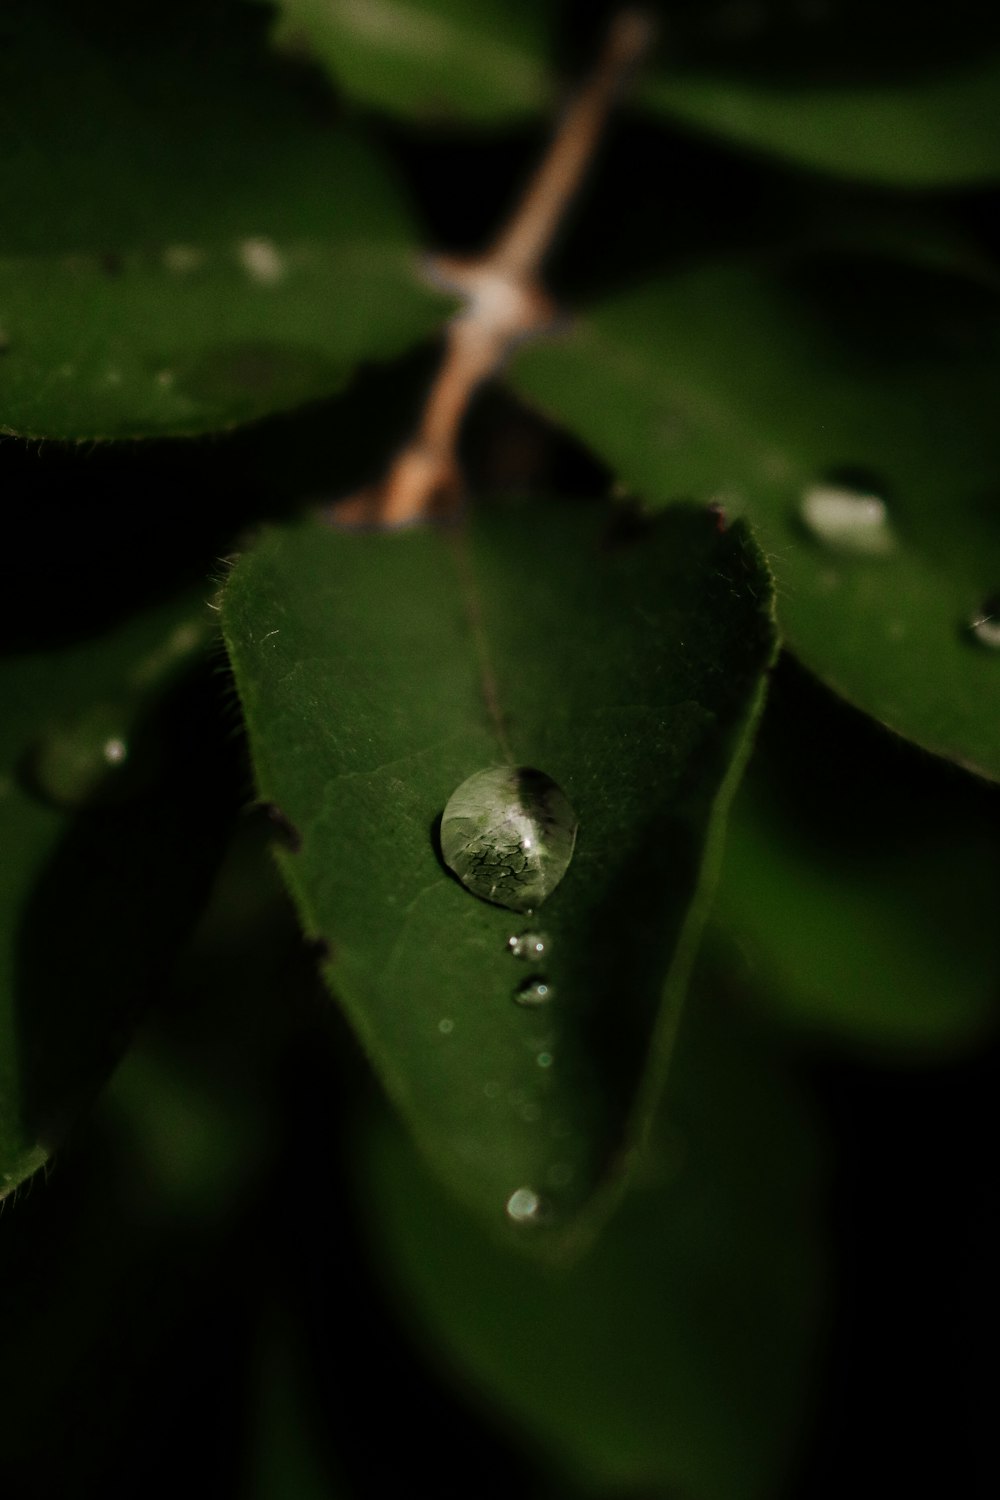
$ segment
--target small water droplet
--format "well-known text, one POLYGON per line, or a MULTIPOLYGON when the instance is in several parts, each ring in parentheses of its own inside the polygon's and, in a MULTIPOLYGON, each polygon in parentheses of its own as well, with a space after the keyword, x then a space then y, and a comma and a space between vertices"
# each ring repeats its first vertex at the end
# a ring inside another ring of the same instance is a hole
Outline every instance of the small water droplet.
POLYGON ((522 1187, 514 1191, 507 1200, 506 1209, 509 1218, 516 1223, 537 1223, 544 1216, 545 1206, 540 1196, 532 1188, 522 1187))
POLYGON ((48 801, 60 806, 79 806, 117 802, 142 789, 141 767, 133 768, 130 739, 131 716, 126 706, 115 704, 98 704, 55 725, 36 745, 26 765, 26 772, 32 787, 48 801))
POLYGON ((446 864, 470 891, 488 902, 526 913, 546 899, 564 877, 572 857, 577 829, 576 817, 563 792, 552 779, 540 771, 523 767, 501 767, 478 772, 460 785, 446 804, 440 826, 441 851, 446 864))
POLYGON ((534 1123, 538 1121, 541 1112, 538 1105, 531 1103, 526 1103, 521 1110, 521 1118, 527 1123, 534 1123))
POLYGON ((862 556, 876 557, 889 555, 897 546, 885 503, 878 495, 842 485, 824 482, 811 485, 804 492, 801 503, 801 518, 812 535, 833 549, 862 556))
POLYGON ((977 642, 991 649, 1000 649, 1000 593, 987 598, 974 618, 969 622, 969 630, 977 642))
POLYGON ((241 241, 237 248, 238 258, 243 268, 252 280, 264 285, 272 285, 282 280, 285 274, 285 262, 277 248, 271 240, 263 237, 253 237, 241 241))
POLYGON ((446 1035, 450 1034, 454 1029, 454 1021, 449 1018, 442 1018, 438 1023, 438 1029, 441 1034, 446 1035))
POLYGON ((512 935, 508 938, 507 947, 512 956, 519 959, 536 962, 542 959, 548 952, 551 946, 549 937, 545 933, 534 931, 528 931, 523 933, 512 935))
POLYGON ((543 1051, 538 1054, 536 1058, 537 1065, 542 1068, 549 1068, 553 1062, 553 1057, 551 1053, 543 1051))
POLYGON ((542 977, 534 976, 522 982, 514 992, 514 998, 518 1004, 532 1007, 544 1005, 551 1002, 555 994, 554 987, 542 977))
POLYGON ((483 1089, 484 1095, 488 1098, 498 1098, 501 1092, 501 1085, 498 1081, 490 1080, 485 1083, 483 1089))

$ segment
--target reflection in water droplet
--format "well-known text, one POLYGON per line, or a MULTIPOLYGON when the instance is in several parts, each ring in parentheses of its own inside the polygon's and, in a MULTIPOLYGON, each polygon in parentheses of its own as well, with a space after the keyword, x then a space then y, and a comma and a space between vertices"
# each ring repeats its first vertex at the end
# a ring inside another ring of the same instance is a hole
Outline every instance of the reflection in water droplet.
POLYGON ((816 483, 805 490, 801 504, 801 516, 805 525, 816 538, 833 549, 870 557, 886 556, 894 550, 896 543, 884 501, 874 494, 831 483, 816 483))
POLYGON ((539 932, 529 931, 521 934, 511 935, 507 942, 508 951, 516 958, 529 961, 539 961, 550 949, 550 940, 546 934, 539 932))
POLYGON ((552 1054, 543 1051, 538 1054, 536 1058, 537 1065, 542 1068, 547 1068, 552 1065, 553 1059, 552 1054))
POLYGON ((540 1006, 551 1002, 555 995, 554 987, 543 978, 535 976, 526 980, 514 991, 514 998, 518 1004, 526 1006, 540 1006))
POLYGON ((444 809, 440 829, 441 852, 446 863, 468 889, 486 901, 518 911, 530 911, 553 891, 565 874, 573 853, 577 827, 576 816, 558 785, 543 772, 523 767, 500 767, 476 773, 457 788, 444 809))
POLYGON ((511 1220, 517 1223, 526 1223, 537 1222, 544 1214, 544 1202, 535 1191, 527 1187, 521 1187, 513 1192, 507 1200, 506 1211, 511 1220))
POLYGON ((442 1018, 438 1023, 438 1029, 441 1034, 446 1035, 450 1034, 454 1028, 454 1023, 452 1019, 448 1018, 442 1018))
POLYGON ((981 644, 991 649, 1000 649, 1000 593, 986 599, 976 617, 970 622, 969 629, 974 638, 981 644))

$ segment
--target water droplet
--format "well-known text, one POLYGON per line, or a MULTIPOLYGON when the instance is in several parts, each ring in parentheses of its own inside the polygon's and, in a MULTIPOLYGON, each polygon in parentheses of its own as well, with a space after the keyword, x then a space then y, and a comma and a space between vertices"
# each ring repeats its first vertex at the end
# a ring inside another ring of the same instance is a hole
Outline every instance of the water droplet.
POLYGON ((524 981, 514 992, 514 998, 519 1005, 535 1007, 550 1003, 555 995, 554 987, 542 977, 534 976, 524 981))
POLYGON ((507 1200, 506 1209, 509 1218, 516 1223, 537 1223, 544 1216, 545 1206, 543 1200, 532 1188, 522 1187, 514 1191, 507 1200))
POLYGON ((508 938, 507 947, 512 956, 519 959, 536 962, 542 959, 548 952, 551 945, 549 937, 542 932, 528 931, 524 933, 512 935, 508 938))
POLYGON ((237 248, 238 257, 243 268, 252 280, 260 284, 270 285, 277 284, 285 275, 285 262, 277 248, 269 239, 262 237, 253 237, 241 241, 237 248))
POLYGON ((538 1066, 542 1068, 549 1068, 553 1062, 553 1057, 551 1053, 543 1051, 537 1055, 536 1060, 538 1066))
POLYGON ((450 1034, 454 1028, 454 1021, 449 1018, 442 1018, 438 1023, 438 1029, 441 1034, 446 1035, 450 1034))
POLYGON ((801 516, 805 525, 816 538, 836 550, 868 557, 887 556, 894 550, 896 544, 884 500, 874 494, 832 483, 818 483, 807 488, 802 497, 801 516))
POLYGON ((1000 649, 1000 593, 986 599, 977 615, 970 621, 969 629, 974 638, 981 644, 991 649, 1000 649))
POLYGON ((527 1123, 536 1123, 540 1117, 541 1112, 539 1106, 533 1103, 526 1103, 521 1110, 521 1118, 527 1123))
POLYGON ((77 806, 117 802, 141 789, 142 777, 134 774, 130 743, 131 715, 123 705, 98 704, 54 726, 36 746, 26 768, 32 787, 49 801, 60 806, 77 806))
POLYGON ((545 900, 565 875, 573 853, 577 827, 576 816, 558 785, 544 773, 526 767, 503 767, 478 772, 460 785, 445 806, 440 829, 441 852, 446 863, 469 890, 486 901, 518 911, 528 912, 545 900))

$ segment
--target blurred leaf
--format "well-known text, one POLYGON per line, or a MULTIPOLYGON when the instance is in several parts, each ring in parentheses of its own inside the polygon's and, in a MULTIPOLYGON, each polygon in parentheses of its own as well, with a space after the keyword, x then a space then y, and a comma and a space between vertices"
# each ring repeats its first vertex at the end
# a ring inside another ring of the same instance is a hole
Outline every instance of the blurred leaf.
POLYGON ((545 54, 551 4, 537 0, 273 0, 280 17, 274 32, 277 43, 293 53, 307 53, 321 63, 344 92, 362 103, 410 118, 481 123, 503 122, 541 109, 550 101, 551 85, 545 54))
POLYGON ((538 502, 473 512, 467 530, 348 535, 315 525, 269 534, 235 567, 223 598, 223 626, 246 718, 259 789, 291 822, 298 851, 282 854, 282 866, 308 935, 329 945, 326 978, 354 1024, 383 1082, 438 1170, 471 1205, 502 1227, 507 1198, 524 1186, 544 1191, 557 1221, 585 1204, 626 1142, 641 1078, 654 1091, 662 1071, 703 911, 702 867, 709 865, 772 650, 768 576, 743 527, 721 535, 704 511, 676 510, 653 523, 618 523, 604 504, 538 502), (473 773, 506 762, 534 766, 558 781, 581 820, 576 852, 561 885, 531 920, 476 899, 443 869, 436 851, 436 820, 452 792, 473 773), (513 1004, 515 988, 537 971, 510 956, 507 938, 538 924, 552 941, 541 970, 557 994, 541 1008, 513 1004))
POLYGON ((4 714, 0 731, 0 823, 4 853, 0 888, 0 1197, 43 1163, 71 1118, 109 1074, 123 1046, 134 1011, 149 999, 205 895, 229 803, 220 782, 214 706, 206 706, 203 682, 188 671, 202 656, 208 630, 201 610, 189 595, 129 620, 107 635, 49 653, 26 653, 0 662, 4 714))
POLYGON ((255 1413, 249 1494, 252 1500, 342 1500, 352 1492, 344 1476, 331 1473, 327 1454, 317 1437, 323 1429, 316 1394, 308 1387, 305 1343, 286 1312, 271 1308, 265 1316, 258 1357, 258 1408, 255 1413))
POLYGON ((232 4, 179 5, 155 17, 116 2, 68 13, 51 1, 18 0, 5 9, 0 65, 0 126, 6 143, 0 178, 5 210, 0 240, 0 396, 4 432, 75 439, 199 432, 243 421, 337 391, 359 360, 392 356, 436 327, 444 303, 418 283, 410 223, 391 180, 374 151, 342 128, 267 55, 254 12, 232 4))
POLYGON ((650 79, 641 92, 642 102, 659 113, 753 149, 773 153, 813 169, 879 183, 915 188, 978 184, 1000 178, 1000 57, 992 55, 938 76, 858 83, 775 81, 765 79, 663 73, 650 79))
POLYGON ((590 309, 564 337, 523 350, 508 373, 516 389, 571 428, 653 504, 708 497, 751 519, 776 573, 779 623, 794 653, 837 692, 906 737, 987 776, 1000 777, 1000 653, 975 639, 969 624, 986 613, 1000 581, 1000 436, 992 401, 1000 366, 1000 312, 995 295, 975 283, 922 268, 880 261, 816 260, 771 274, 746 265, 712 266, 623 293, 590 309), (803 499, 818 488, 851 495, 860 487, 888 506, 877 555, 821 538, 803 520, 803 499))
POLYGON ((637 1488, 700 1500, 768 1500, 779 1492, 800 1432, 818 1340, 824 1276, 818 1197, 823 1164, 809 1119, 778 1065, 736 1015, 707 1014, 696 1001, 684 1015, 665 1116, 654 1133, 643 1173, 587 1258, 569 1268, 539 1265, 506 1252, 439 1191, 399 1131, 383 1118, 372 1137, 359 1181, 359 1205, 369 1212, 375 1261, 430 1355, 512 1421, 521 1433, 595 1494, 637 1488))
POLYGON ((823 701, 819 692, 791 691, 786 675, 779 674, 750 767, 732 808, 714 915, 717 936, 734 947, 727 960, 762 1003, 803 1030, 833 1036, 866 1048, 935 1056, 978 1040, 999 1011, 1000 953, 994 917, 1000 892, 1000 825, 995 790, 914 753, 909 747, 823 701))

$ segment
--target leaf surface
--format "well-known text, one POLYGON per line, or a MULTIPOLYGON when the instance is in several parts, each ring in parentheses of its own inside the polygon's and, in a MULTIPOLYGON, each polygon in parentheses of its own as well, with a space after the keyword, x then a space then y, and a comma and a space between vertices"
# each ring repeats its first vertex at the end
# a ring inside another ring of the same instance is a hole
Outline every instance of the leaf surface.
POLYGON ((711 855, 773 646, 768 575, 743 527, 720 534, 706 512, 684 509, 616 534, 604 504, 544 503, 483 508, 460 530, 348 535, 315 524, 268 534, 234 569, 223 600, 223 626, 245 714, 261 797, 280 806, 301 844, 281 862, 307 932, 329 945, 325 973, 394 1100, 438 1170, 469 1203, 500 1227, 509 1196, 523 1187, 545 1196, 554 1219, 567 1218, 591 1197, 625 1144, 651 1047, 651 1077, 661 1072, 701 916, 703 866, 711 855), (530 920, 479 899, 449 875, 437 853, 437 821, 453 790, 474 772, 511 762, 544 771, 560 785, 580 820, 575 853, 561 884, 530 920), (538 924, 551 939, 542 970, 556 997, 539 1008, 514 1004, 514 989, 538 971, 509 954, 508 938, 538 924))
POLYGON ((546 106, 552 88, 545 54, 550 6, 526 0, 369 0, 276 0, 279 16, 275 29, 275 42, 293 52, 305 50, 328 70, 335 83, 358 102, 409 118, 485 124, 510 120, 546 106))
POLYGON ((709 267, 645 285, 592 307, 565 337, 524 349, 508 373, 516 389, 571 429, 653 505, 709 497, 751 520, 776 573, 779 623, 788 644, 808 667, 848 700, 916 743, 989 777, 1000 777, 1000 653, 977 640, 969 625, 990 610, 1000 573, 1000 437, 991 400, 1000 366, 1000 320, 995 293, 939 271, 878 261, 812 261, 773 272, 745 264, 709 267), (880 556, 830 544, 805 523, 803 501, 817 486, 871 493, 887 507, 889 540, 880 556))
POLYGON ((201 656, 208 629, 193 600, 185 599, 147 611, 108 634, 70 647, 9 657, 0 663, 0 688, 4 705, 0 743, 0 831, 4 852, 0 882, 0 1197, 44 1163, 72 1118, 105 1079, 118 1059, 134 1015, 160 982, 173 949, 196 914, 209 882, 227 801, 218 784, 211 713, 185 673, 201 656))
POLYGON ((592 1493, 670 1493, 696 1500, 757 1500, 783 1492, 816 1357, 824 1284, 820 1199, 824 1158, 809 1118, 785 1073, 737 1013, 704 1015, 697 996, 682 1024, 667 1105, 642 1168, 617 1214, 586 1258, 569 1267, 539 1265, 505 1251, 439 1191, 398 1129, 382 1119, 370 1134, 358 1195, 369 1217, 373 1259, 429 1358, 506 1415, 516 1431, 592 1493))
POLYGON ((419 283, 411 223, 378 153, 333 120, 269 57, 261 35, 263 19, 244 7, 180 5, 152 22, 116 4, 70 15, 51 4, 15 3, 4 12, 5 42, 0 52, 0 125, 6 144, 0 175, 5 210, 0 239, 0 431, 72 439, 193 433, 230 425, 336 392, 359 361, 394 355, 435 328, 444 301, 419 283))

